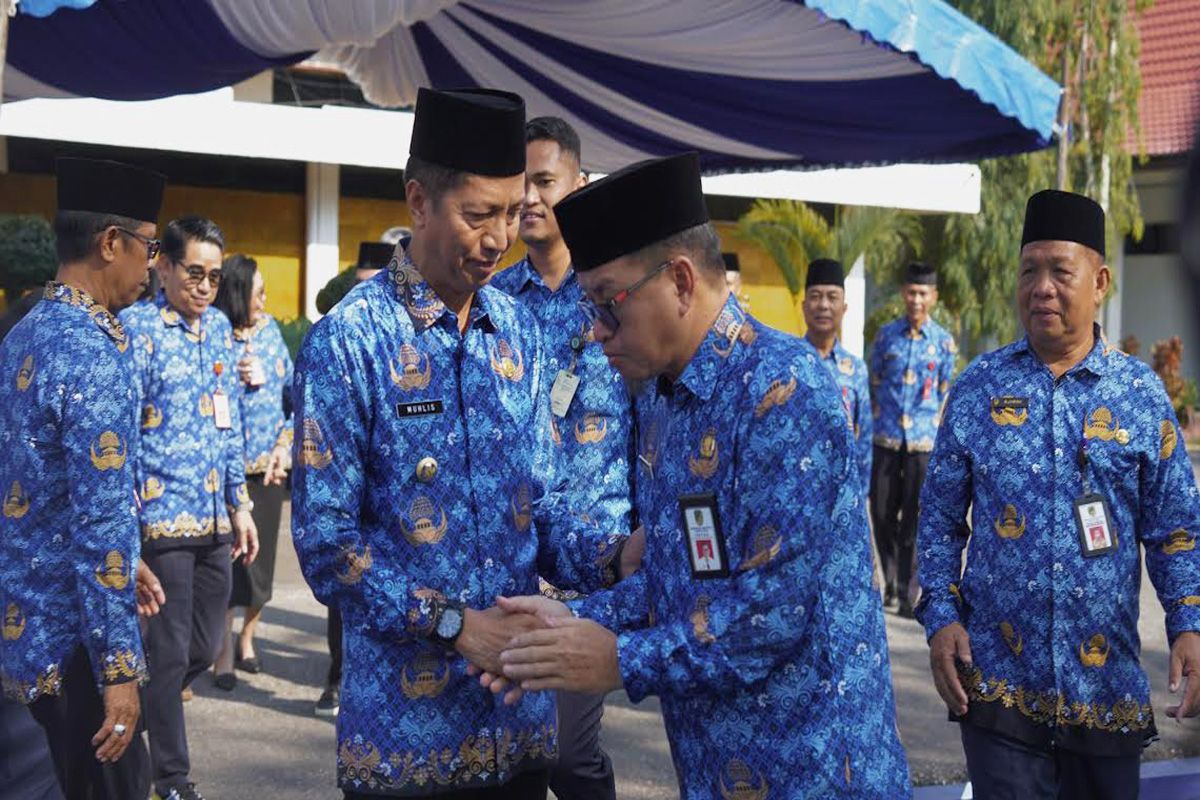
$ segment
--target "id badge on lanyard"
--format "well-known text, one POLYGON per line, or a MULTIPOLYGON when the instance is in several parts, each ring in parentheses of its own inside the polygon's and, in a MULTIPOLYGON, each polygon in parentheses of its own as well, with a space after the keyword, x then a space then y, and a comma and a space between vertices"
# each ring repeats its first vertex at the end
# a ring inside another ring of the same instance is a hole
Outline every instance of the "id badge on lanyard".
POLYGON ((213 407, 215 424, 218 430, 229 430, 232 426, 229 397, 222 390, 218 384, 223 370, 223 363, 217 360, 214 364, 214 372, 217 379, 218 385, 213 395, 213 407))
POLYGON ((1073 510, 1080 542, 1081 554, 1089 558, 1105 555, 1116 550, 1118 545, 1117 533, 1113 525, 1110 511, 1105 498, 1092 490, 1088 472, 1087 439, 1081 441, 1078 456, 1078 461, 1082 477, 1082 494, 1073 501, 1073 510))
POLYGON ((551 389, 550 397, 552 413, 560 419, 566 417, 580 382, 580 377, 575 370, 586 341, 582 334, 571 337, 570 344, 573 354, 569 367, 559 371, 551 389))

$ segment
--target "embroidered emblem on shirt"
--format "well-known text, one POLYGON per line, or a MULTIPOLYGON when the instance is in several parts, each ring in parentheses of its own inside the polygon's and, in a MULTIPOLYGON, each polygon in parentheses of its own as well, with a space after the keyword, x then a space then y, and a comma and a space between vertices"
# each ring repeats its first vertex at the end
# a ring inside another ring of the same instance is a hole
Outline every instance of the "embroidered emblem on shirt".
POLYGON ((32 355, 28 355, 22 363, 16 374, 16 386, 19 391, 26 391, 32 383, 34 372, 34 360, 32 355))
POLYGON ((711 600, 706 594, 697 598, 695 607, 690 616, 694 634, 699 642, 706 643, 714 643, 717 639, 709 630, 709 607, 711 600))
POLYGON ((1118 421, 1114 419, 1111 412, 1107 407, 1101 406, 1092 412, 1085 421, 1084 432, 1085 439, 1095 438, 1104 441, 1116 440, 1120 444, 1126 444, 1129 440, 1129 432, 1120 428, 1118 421))
POLYGON ((214 412, 214 406, 212 398, 208 393, 204 393, 199 397, 198 406, 200 415, 204 417, 211 417, 214 412))
POLYGON ((1103 634, 1096 633, 1088 642, 1079 644, 1079 656, 1081 663, 1084 667, 1100 668, 1104 666, 1107 660, 1110 649, 1103 634))
POLYGON ((113 550, 107 554, 104 563, 95 569, 95 577, 99 584, 103 587, 119 591, 125 589, 129 582, 125 561, 120 552, 113 550))
POLYGON ((750 541, 747 550, 747 554, 738 568, 739 572, 758 568, 768 563, 776 557, 780 551, 782 542, 782 536, 770 525, 761 526, 750 541))
POLYGON ((1023 639, 1010 623, 1006 621, 1002 621, 998 626, 1003 639, 1015 656, 1020 656, 1023 650, 1023 639))
POLYGON ((688 462, 689 468, 693 475, 702 478, 711 478, 716 472, 719 462, 719 457, 715 429, 709 429, 702 437, 699 444, 699 451, 697 457, 690 456, 688 462))
POLYGON ((519 532, 524 532, 529 528, 531 520, 531 507, 530 490, 528 484, 524 481, 520 483, 510 501, 510 508, 515 529, 519 532))
POLYGON ((1170 420, 1163 420, 1161 423, 1161 437, 1162 441, 1160 449, 1160 460, 1167 460, 1173 453, 1177 444, 1177 435, 1175 426, 1170 420))
POLYGON ((847 376, 852 376, 855 372, 855 366, 854 362, 851 358, 847 357, 838 360, 837 365, 840 372, 847 376))
POLYGON ((145 481, 142 489, 141 496, 143 501, 149 501, 162 497, 165 491, 165 487, 161 480, 152 476, 145 481))
POLYGON ((3 513, 6 518, 17 519, 23 518, 30 508, 30 498, 24 491, 19 481, 14 480, 3 501, 3 513))
POLYGON ((20 638, 24 631, 26 624, 26 620, 25 616, 17 604, 13 603, 9 603, 6 608, 4 621, 3 636, 4 640, 9 641, 14 641, 20 638))
POLYGON ((1008 539, 1018 539, 1023 535, 1026 529, 1026 517, 1020 514, 1014 505, 1008 503, 1004 508, 1003 513, 994 522, 994 529, 1001 538, 1008 539))
POLYGON ((207 492, 212 493, 216 492, 220 487, 220 479, 219 474, 216 468, 212 468, 205 477, 204 488, 207 492))
POLYGON ((1181 528, 1174 531, 1168 536, 1166 541, 1161 547, 1162 552, 1168 555, 1172 555, 1184 552, 1191 551, 1195 548, 1195 536, 1184 529, 1181 528))
POLYGON ((444 510, 437 509, 427 497, 418 494, 410 506, 407 523, 403 518, 400 522, 401 531, 407 541, 412 545, 433 544, 439 543, 446 533, 448 523, 444 510), (440 515, 440 519, 435 524, 435 518, 440 515))
POLYGON ((786 403, 794 394, 797 384, 794 376, 786 384, 779 380, 773 381, 755 408, 755 418, 761 418, 772 409, 786 403))
POLYGON ((448 683, 450 676, 450 669, 445 657, 429 650, 422 650, 415 658, 403 667, 401 677, 401 687, 403 695, 409 699, 434 698, 441 694, 448 683))
POLYGON ((99 438, 97 443, 92 445, 90 449, 91 462, 98 471, 103 471, 122 468, 126 460, 126 449, 117 434, 111 431, 105 431, 99 438))
POLYGON ((400 369, 397 369, 396 359, 389 359, 389 365, 391 380, 404 391, 412 391, 425 388, 429 385, 431 378, 431 365, 428 356, 423 356, 413 345, 405 344, 400 347, 399 355, 400 369), (422 360, 425 365, 422 370, 422 360))
POLYGON ((303 437, 301 445, 300 461, 303 465, 319 470, 329 465, 332 460, 332 454, 331 447, 327 446, 319 424, 315 419, 308 418, 303 421, 303 437))
POLYGON ((343 565, 343 569, 335 571, 335 578, 344 585, 353 585, 359 582, 364 572, 372 566, 373 561, 370 546, 368 545, 363 547, 361 554, 352 546, 346 546, 341 550, 338 560, 343 565))
POLYGON ((1028 399, 1021 397, 1004 397, 991 397, 991 418, 994 423, 1001 426, 1010 426, 1019 427, 1027 421, 1028 415, 1028 399))
POLYGON ((587 413, 575 426, 575 438, 578 444, 593 444, 602 442, 607 434, 607 417, 594 413, 587 413))
POLYGON ((756 770, 752 770, 746 763, 738 759, 732 759, 719 776, 719 787, 723 800, 766 800, 769 795, 769 786, 766 780, 756 770))
POLYGON ((152 404, 146 404, 142 410, 142 417, 141 426, 143 430, 149 430, 154 429, 160 426, 164 419, 162 411, 152 404))
POLYGON ((500 376, 514 382, 520 381, 524 375, 523 359, 520 351, 514 348, 505 339, 500 339, 492 351, 490 358, 492 368, 495 373, 500 376))

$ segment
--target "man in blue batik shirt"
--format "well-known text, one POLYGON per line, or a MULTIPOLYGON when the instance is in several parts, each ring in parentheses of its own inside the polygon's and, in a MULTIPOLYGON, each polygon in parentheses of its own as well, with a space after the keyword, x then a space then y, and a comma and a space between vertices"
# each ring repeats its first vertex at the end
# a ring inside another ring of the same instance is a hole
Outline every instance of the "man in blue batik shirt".
POLYGON ((638 401, 640 441, 636 505, 647 534, 643 569, 611 589, 571 603, 575 615, 548 597, 526 597, 499 601, 508 610, 538 611, 547 627, 517 636, 502 655, 504 676, 491 685, 522 682, 506 699, 528 702, 519 692, 546 689, 608 691, 624 687, 632 700, 659 695, 682 797, 899 798, 910 796, 906 762, 897 734, 881 602, 871 586, 871 553, 852 437, 834 382, 812 348, 749 317, 727 290, 719 243, 705 208, 695 153, 636 164, 583 188, 557 204, 556 214, 587 297, 597 339, 623 378, 649 383, 638 401))
POLYGON ((1027 206, 1017 285, 1017 305, 1026 338, 976 359, 962 374, 949 399, 923 490, 919 537, 921 600, 917 613, 926 629, 935 684, 960 730, 976 798, 1125 800, 1138 796, 1140 750, 1156 736, 1148 683, 1139 663, 1138 615, 1142 556, 1166 613, 1172 693, 1188 678, 1182 702, 1165 710, 1176 719, 1200 714, 1200 553, 1195 546, 1200 526, 1200 499, 1174 411, 1160 381, 1148 366, 1108 345, 1094 319, 1109 287, 1103 210, 1084 196, 1049 190, 1033 195, 1027 206))
POLYGON ((531 311, 487 283, 516 235, 525 174, 525 103, 515 94, 485 90, 439 91, 420 89, 405 183, 414 235, 401 243, 388 269, 356 287, 309 333, 297 363, 293 537, 304 573, 319 601, 337 605, 344 623, 344 669, 338 725, 337 775, 345 797, 404 796, 543 798, 557 750, 554 697, 546 693, 517 708, 507 708, 469 677, 465 657, 497 670, 499 651, 513 633, 536 623, 527 615, 509 615, 493 607, 497 595, 537 592, 539 573, 561 587, 591 591, 610 583, 622 538, 570 514, 555 491, 556 464, 544 387, 549 377, 540 333, 531 311))
POLYGON ((862 492, 867 496, 871 472, 873 431, 867 369, 863 361, 845 349, 838 338, 847 308, 844 284, 844 271, 841 263, 833 259, 819 258, 810 263, 806 275, 806 286, 802 307, 806 328, 805 339, 820 353, 823 363, 837 383, 854 438, 862 492))
MULTIPOLYGON (((578 134, 567 122, 554 116, 531 119, 526 125, 527 157, 525 188, 518 234, 529 250, 526 258, 496 276, 492 283, 525 305, 539 320, 548 361, 545 402, 551 404, 551 425, 572 507, 586 511, 604 530, 629 531, 631 516, 630 458, 633 432, 630 396, 619 374, 610 367, 578 305, 584 296, 552 211, 558 201, 587 182, 580 168, 581 151, 578 134)), ((616 797, 611 761, 599 743, 604 694, 557 693, 560 755, 549 785, 557 796, 580 800, 616 797)))
POLYGON ((135 503, 135 456, 137 448, 137 401, 127 362, 129 336, 113 314, 137 298, 160 243, 154 237, 165 180, 162 175, 109 161, 61 158, 57 164, 58 212, 54 222, 59 269, 40 301, 0 344, 0 440, 5 456, 0 465, 4 515, 0 519, 0 606, 4 615, 0 654, 0 677, 5 695, 27 705, 46 735, 59 786, 66 800, 145 798, 148 788, 144 748, 136 729, 140 711, 138 688, 146 676, 135 591, 144 589, 135 503))
POLYGON ((209 219, 187 216, 167 223, 157 269, 162 288, 154 298, 137 303, 120 316, 131 337, 132 368, 141 410, 141 444, 138 468, 144 557, 163 584, 168 600, 161 614, 148 622, 147 653, 153 668, 147 688, 147 723, 156 792, 165 800, 191 800, 199 796, 189 777, 190 767, 181 692, 213 662, 220 648, 231 583, 231 557, 253 561, 259 547, 245 477, 237 356, 229 320, 211 305, 220 281, 224 242, 220 229, 209 219))
POLYGON ((937 301, 937 274, 932 266, 914 261, 906 266, 902 292, 907 314, 879 329, 870 352, 870 380, 873 393, 874 446, 870 501, 870 512, 885 585, 884 606, 897 605, 899 615, 911 618, 916 535, 919 498, 943 403, 953 375, 957 350, 953 336, 929 317, 937 301))

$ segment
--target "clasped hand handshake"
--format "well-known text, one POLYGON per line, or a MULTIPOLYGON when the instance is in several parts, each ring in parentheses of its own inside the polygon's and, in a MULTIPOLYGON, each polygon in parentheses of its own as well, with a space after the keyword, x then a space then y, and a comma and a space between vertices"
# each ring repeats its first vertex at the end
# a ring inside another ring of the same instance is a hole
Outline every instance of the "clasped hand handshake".
MULTIPOLYGON (((499 597, 494 607, 481 611, 467 609, 455 649, 469 661, 468 673, 479 677, 481 686, 496 695, 504 694, 504 703, 510 705, 517 703, 526 691, 561 689, 599 694, 622 686, 617 659, 616 635, 594 621, 576 618, 563 602, 537 595, 510 598, 499 597)), ((644 546, 644 532, 640 529, 631 535, 622 551, 618 572, 621 579, 625 579, 640 567, 644 546)))

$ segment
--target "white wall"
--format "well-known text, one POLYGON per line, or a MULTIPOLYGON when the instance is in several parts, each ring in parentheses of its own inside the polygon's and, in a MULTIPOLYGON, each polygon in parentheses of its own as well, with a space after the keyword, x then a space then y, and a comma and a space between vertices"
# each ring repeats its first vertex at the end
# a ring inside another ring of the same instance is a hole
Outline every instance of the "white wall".
POLYGON ((1141 343, 1140 357, 1148 362, 1153 343, 1179 335, 1184 345, 1182 370, 1185 377, 1200 378, 1200 319, 1196 308, 1197 296, 1193 278, 1183 265, 1179 255, 1125 255, 1121 293, 1122 300, 1121 327, 1124 335, 1134 334, 1141 343))

